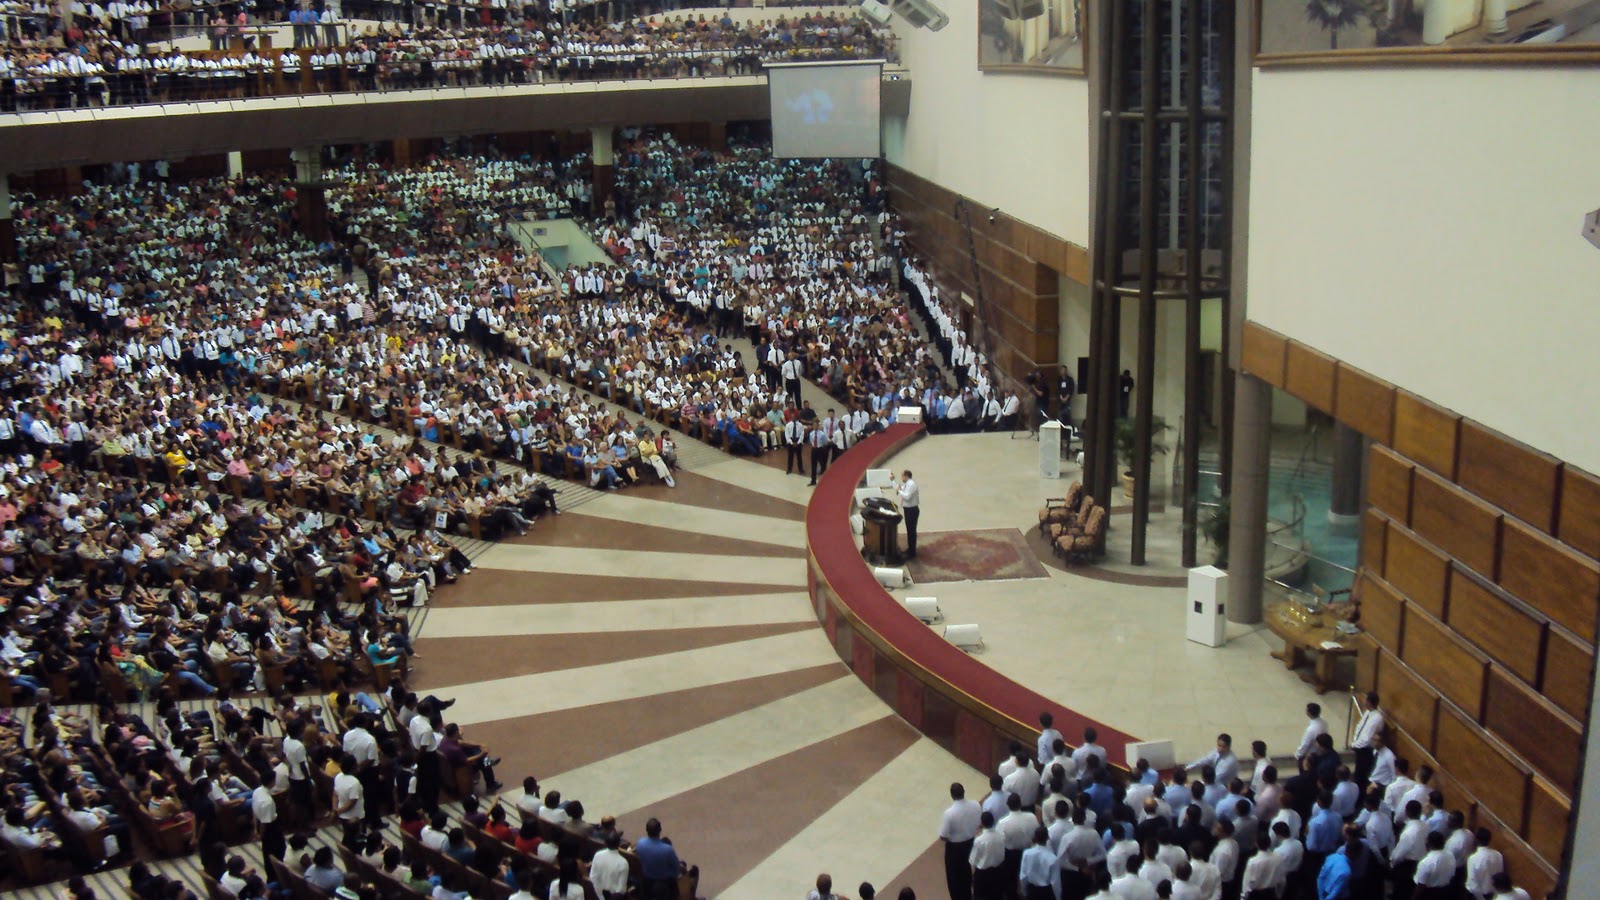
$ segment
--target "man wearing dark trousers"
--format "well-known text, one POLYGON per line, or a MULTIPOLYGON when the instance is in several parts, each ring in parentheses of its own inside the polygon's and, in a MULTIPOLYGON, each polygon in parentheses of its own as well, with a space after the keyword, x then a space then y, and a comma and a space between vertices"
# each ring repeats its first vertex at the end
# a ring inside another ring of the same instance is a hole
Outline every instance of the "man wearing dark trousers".
POLYGON ((980 827, 981 809, 978 802, 965 798, 964 785, 954 782, 949 789, 952 803, 944 813, 939 835, 944 844, 944 862, 948 890, 951 898, 970 898, 972 894, 972 873, 969 858, 980 827))
POLYGON ((898 487, 899 500, 906 531, 906 557, 916 558, 917 526, 920 510, 920 499, 919 488, 913 479, 912 472, 908 469, 903 472, 901 481, 898 487))
POLYGON ((806 442, 806 426, 796 418, 789 421, 785 424, 784 433, 785 446, 787 455, 786 462, 786 475, 792 473, 805 476, 804 449, 806 442))
POLYGON ((813 426, 808 434, 808 441, 811 447, 811 479, 808 485, 815 486, 819 476, 823 474, 826 470, 833 446, 820 426, 813 426))

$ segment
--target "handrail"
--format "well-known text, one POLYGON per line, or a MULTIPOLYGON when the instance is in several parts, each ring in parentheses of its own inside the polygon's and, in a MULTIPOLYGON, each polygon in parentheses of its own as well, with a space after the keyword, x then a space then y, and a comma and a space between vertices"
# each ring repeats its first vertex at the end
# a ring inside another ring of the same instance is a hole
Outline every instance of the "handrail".
POLYGON ((1312 553, 1300 546, 1286 544, 1276 541, 1269 540, 1268 543, 1281 548, 1293 551, 1308 558, 1353 575, 1356 574, 1357 570, 1312 553))

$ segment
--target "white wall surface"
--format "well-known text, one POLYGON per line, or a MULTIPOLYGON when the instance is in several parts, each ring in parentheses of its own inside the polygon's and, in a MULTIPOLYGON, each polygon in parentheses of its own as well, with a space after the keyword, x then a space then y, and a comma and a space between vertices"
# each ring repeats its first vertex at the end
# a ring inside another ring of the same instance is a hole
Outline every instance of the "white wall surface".
POLYGON ((1583 216, 1600 205, 1600 69, 1419 68, 1255 72, 1252 116, 1248 283, 1249 318, 1590 471, 1600 471, 1600 260, 1600 253, 1579 235, 1583 216))
POLYGON ((983 74, 977 68, 977 5, 971 0, 935 0, 951 19, 940 32, 912 28, 897 16, 893 28, 900 41, 900 53, 913 81, 909 114, 903 119, 885 119, 884 152, 889 161, 949 189, 1080 246, 1088 246, 1090 229, 1089 94, 1086 78, 1043 75, 983 74))

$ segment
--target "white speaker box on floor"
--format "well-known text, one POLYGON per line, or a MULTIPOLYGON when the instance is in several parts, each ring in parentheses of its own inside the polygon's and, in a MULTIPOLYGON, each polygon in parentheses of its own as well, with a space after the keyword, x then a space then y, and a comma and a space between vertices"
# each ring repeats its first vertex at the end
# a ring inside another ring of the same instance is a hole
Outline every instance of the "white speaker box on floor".
POLYGON ((895 421, 898 423, 919 423, 923 421, 923 411, 921 407, 913 406, 902 406, 896 408, 896 416, 895 421))
POLYGON ((969 650, 981 649, 983 645, 980 629, 977 624, 946 625, 944 632, 945 639, 960 649, 969 650))
POLYGON ((936 597, 905 597, 904 604, 909 612, 925 624, 932 624, 944 618, 938 607, 936 597))
POLYGON ((896 567, 875 567, 874 572, 875 577, 882 586, 889 589, 897 588, 913 584, 907 569, 896 567))
POLYGON ((867 500, 884 496, 879 489, 871 487, 862 487, 855 490, 854 495, 855 503, 859 506, 864 505, 867 500))
POLYGON ((1125 765, 1131 770, 1135 768, 1137 761, 1141 758, 1145 759, 1152 770, 1161 770, 1176 767, 1175 747, 1172 740, 1158 740, 1156 741, 1132 742, 1125 745, 1125 765))
POLYGON ((879 489, 893 486, 893 473, 890 468, 868 469, 865 474, 865 483, 868 488, 879 489))

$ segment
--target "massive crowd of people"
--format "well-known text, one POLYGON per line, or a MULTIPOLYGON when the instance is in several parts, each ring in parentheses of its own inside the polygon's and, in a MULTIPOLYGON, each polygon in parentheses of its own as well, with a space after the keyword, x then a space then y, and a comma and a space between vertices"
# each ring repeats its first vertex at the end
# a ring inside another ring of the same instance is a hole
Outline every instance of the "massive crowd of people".
MULTIPOLYGON (((296 189, 282 179, 254 176, 174 184, 164 176, 51 197, 15 196, 23 278, 1 312, 7 342, 0 351, 0 651, 9 701, 38 703, 26 752, 8 759, 0 780, 20 804, 4 835, 10 847, 91 865, 127 849, 130 829, 171 852, 206 847, 217 878, 235 874, 214 845, 260 835, 285 858, 275 810, 320 810, 347 823, 354 848, 389 810, 415 821, 462 772, 493 781, 492 759, 441 718, 445 702, 407 699, 400 676, 411 650, 405 609, 471 569, 454 540, 524 531, 554 506, 562 478, 611 489, 654 478, 673 485, 674 428, 747 454, 777 450, 795 427, 830 452, 887 421, 895 402, 955 393, 906 312, 897 239, 876 172, 855 162, 777 162, 756 142, 711 152, 628 129, 618 144, 618 196, 585 220, 619 264, 554 272, 507 230, 519 220, 586 210, 587 160, 452 157, 398 170, 354 162, 329 168, 328 216, 336 239, 316 245, 296 233, 296 189), (798 402, 800 378, 813 378, 833 392, 846 415, 826 417, 798 402), (140 723, 116 703, 140 695, 160 698, 160 722, 140 723), (211 697, 218 705, 207 720, 179 712, 176 697, 211 697), (93 725, 51 705, 70 698, 99 704, 93 725), (328 694, 320 719, 293 698, 305 690, 328 694), (761 349, 748 363, 726 339, 747 334, 761 349)), ((970 390, 994 393, 981 357, 957 368, 970 390)))
POLYGON ((245 22, 219 16, 213 26, 210 52, 156 46, 121 2, 91 7, 68 29, 10 38, 0 56, 0 111, 346 91, 540 83, 550 81, 754 74, 767 62, 889 57, 894 53, 891 34, 862 17, 829 14, 774 18, 746 24, 702 15, 567 22, 534 19, 506 21, 503 8, 499 19, 455 21, 418 16, 415 25, 332 23, 295 27, 291 47, 257 47, 245 22))

